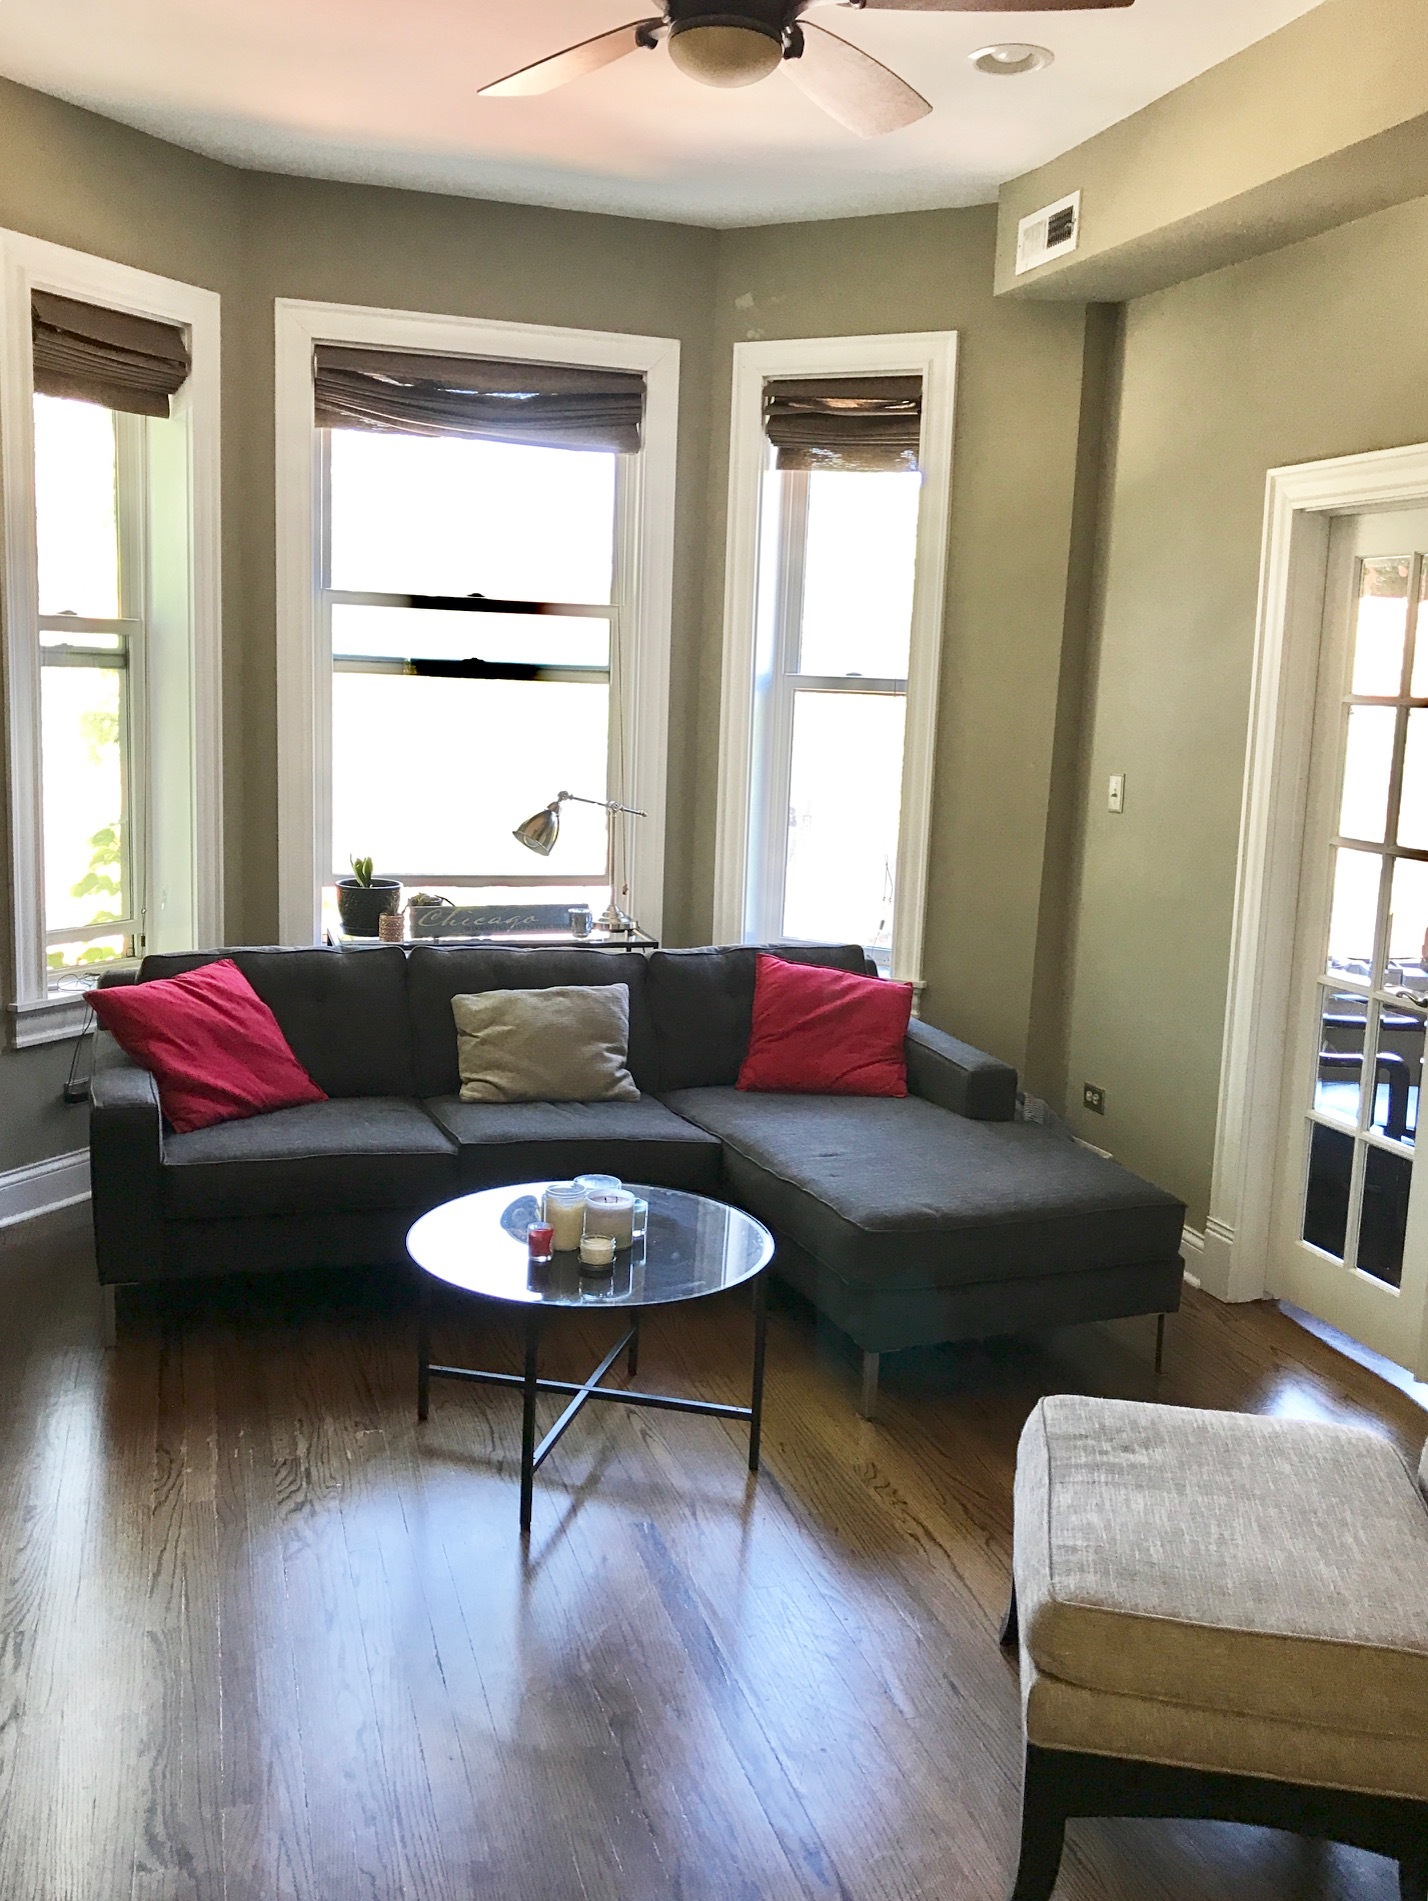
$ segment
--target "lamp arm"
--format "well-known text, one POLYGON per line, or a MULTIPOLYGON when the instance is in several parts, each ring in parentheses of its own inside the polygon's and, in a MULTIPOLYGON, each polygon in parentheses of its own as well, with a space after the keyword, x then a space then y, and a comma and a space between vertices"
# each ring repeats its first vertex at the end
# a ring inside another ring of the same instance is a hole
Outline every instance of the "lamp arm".
POLYGON ((570 802, 586 803, 600 807, 610 813, 624 813, 635 816, 646 816, 645 811, 614 801, 600 801, 561 790, 555 803, 570 802))

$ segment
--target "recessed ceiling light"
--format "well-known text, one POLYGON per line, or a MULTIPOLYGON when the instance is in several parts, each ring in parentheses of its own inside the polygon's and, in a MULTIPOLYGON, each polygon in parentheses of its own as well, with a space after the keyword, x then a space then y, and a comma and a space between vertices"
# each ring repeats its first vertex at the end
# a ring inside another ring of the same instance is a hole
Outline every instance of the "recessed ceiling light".
POLYGON ((982 48, 969 56, 972 64, 982 72, 1002 76, 1015 76, 1047 67, 1054 62, 1054 54, 1050 49, 1029 43, 1002 43, 982 48))

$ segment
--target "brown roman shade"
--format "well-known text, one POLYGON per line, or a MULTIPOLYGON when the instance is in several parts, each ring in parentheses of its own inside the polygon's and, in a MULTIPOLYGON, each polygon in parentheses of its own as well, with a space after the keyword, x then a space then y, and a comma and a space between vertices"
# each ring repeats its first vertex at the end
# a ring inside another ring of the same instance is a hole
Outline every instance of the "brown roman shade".
POLYGON ((641 445, 645 378, 639 373, 456 356, 442 356, 334 345, 318 345, 315 354, 315 418, 318 426, 472 438, 558 448, 636 452, 641 445))
POLYGON ((911 376, 787 379, 767 381, 764 386, 765 434, 776 449, 776 465, 779 469, 877 471, 917 470, 922 402, 921 377, 911 376))
POLYGON ((89 401, 122 412, 161 417, 170 415, 170 398, 184 385, 190 370, 189 348, 183 330, 177 326, 36 290, 32 294, 34 386, 39 394, 89 401))

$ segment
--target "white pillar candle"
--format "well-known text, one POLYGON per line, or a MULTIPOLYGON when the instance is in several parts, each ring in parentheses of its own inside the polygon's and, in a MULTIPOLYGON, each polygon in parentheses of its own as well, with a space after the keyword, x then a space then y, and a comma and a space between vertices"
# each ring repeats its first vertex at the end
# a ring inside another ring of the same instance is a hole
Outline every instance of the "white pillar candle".
POLYGON ((583 1191, 571 1182, 549 1184, 543 1196, 543 1210, 545 1219, 553 1228, 552 1245, 555 1251, 573 1251, 579 1248, 584 1227, 586 1199, 583 1191))
POLYGON ((605 1189, 588 1194, 585 1203, 584 1232, 586 1236, 609 1235, 617 1248, 626 1249, 632 1245, 634 1196, 625 1189, 605 1189))

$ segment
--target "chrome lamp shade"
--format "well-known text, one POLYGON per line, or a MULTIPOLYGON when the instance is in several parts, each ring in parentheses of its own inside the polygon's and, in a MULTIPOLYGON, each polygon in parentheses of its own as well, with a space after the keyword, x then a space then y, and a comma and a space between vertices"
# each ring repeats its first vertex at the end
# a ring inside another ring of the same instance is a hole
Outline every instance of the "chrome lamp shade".
POLYGON ((541 856, 549 857, 559 837, 560 823, 560 808, 565 801, 602 806, 611 820, 609 836, 609 870, 611 882, 611 902, 599 921, 601 928, 610 932, 631 932, 636 928, 632 920, 620 907, 615 894, 621 889, 621 869, 614 822, 619 815, 643 817, 642 811, 616 801, 594 800, 562 790, 552 802, 528 818, 515 828, 512 835, 528 849, 541 856))
POLYGON ((550 855, 558 839, 560 827, 559 801, 555 801, 521 823, 513 832, 513 836, 527 848, 543 856, 550 855))

